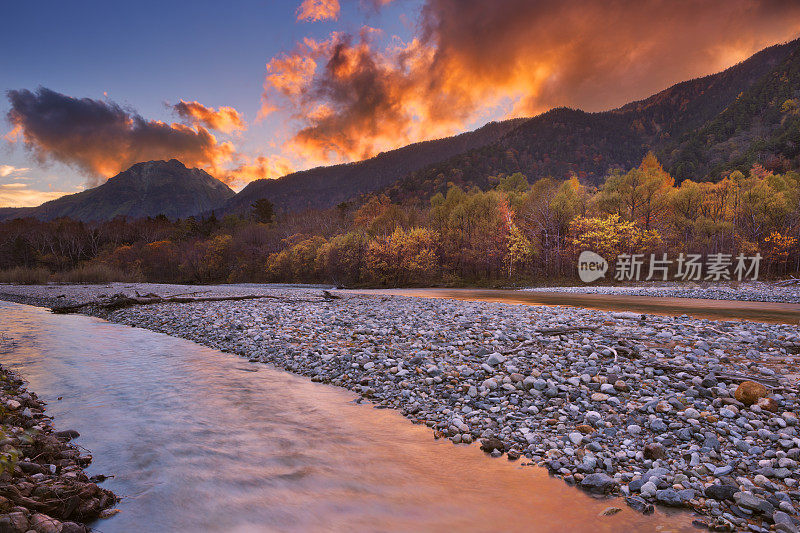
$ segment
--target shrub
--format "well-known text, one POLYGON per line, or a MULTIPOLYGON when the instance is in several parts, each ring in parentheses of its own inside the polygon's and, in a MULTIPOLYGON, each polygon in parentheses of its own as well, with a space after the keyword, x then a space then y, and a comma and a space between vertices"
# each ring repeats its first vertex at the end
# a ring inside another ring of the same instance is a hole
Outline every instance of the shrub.
POLYGON ((42 267, 37 267, 33 268, 27 267, 16 267, 6 270, 0 272, 0 283, 8 283, 32 285, 35 284, 46 284, 50 278, 50 272, 46 269, 42 267))
POLYGON ((129 273, 102 263, 87 263, 81 265, 70 271, 60 273, 55 276, 56 281, 70 283, 107 283, 117 281, 127 282, 128 281, 137 281, 129 273))

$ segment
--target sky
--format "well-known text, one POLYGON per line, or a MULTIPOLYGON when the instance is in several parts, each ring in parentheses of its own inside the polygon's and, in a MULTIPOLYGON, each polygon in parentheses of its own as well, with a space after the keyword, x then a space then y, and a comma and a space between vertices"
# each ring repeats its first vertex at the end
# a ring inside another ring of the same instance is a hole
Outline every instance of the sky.
POLYGON ((534 115, 560 105, 596 112, 646 97, 679 81, 720 71, 766 47, 800 37, 800 2, 793 0, 492 0, 369 0, 205 1, 69 2, 45 0, 41 2, 5 2, 0 9, 5 23, 0 43, 0 206, 27 206, 95 186, 139 161, 174 158, 205 170, 238 190, 253 179, 279 177, 295 170, 362 159, 409 143, 460 133, 494 120, 534 115))

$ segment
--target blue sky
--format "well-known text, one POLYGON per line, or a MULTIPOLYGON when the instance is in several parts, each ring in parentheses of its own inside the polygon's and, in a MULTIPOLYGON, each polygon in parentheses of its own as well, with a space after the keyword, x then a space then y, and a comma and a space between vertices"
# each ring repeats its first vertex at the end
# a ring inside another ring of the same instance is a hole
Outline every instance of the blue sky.
POLYGON ((0 207, 30 205, 98 183, 140 160, 177 157, 190 166, 199 166, 238 189, 252 179, 276 177, 311 166, 360 159, 413 142, 455 134, 497 119, 537 114, 559 105, 594 111, 609 109, 648 96, 675 83, 721 70, 768 46, 800 36, 800 3, 795 0, 623 0, 612 4, 602 0, 492 0, 368 0, 202 1, 70 2, 47 0, 38 2, 5 2, 0 8, 4 24, 0 39, 0 207), (179 116, 172 106, 184 100, 207 113, 231 112, 247 125, 235 132, 190 114, 179 116), (301 4, 328 7, 328 15, 314 21, 298 21, 301 4), (6 118, 13 109, 16 128, 6 118))
MULTIPOLYGON (((309 36, 322 40, 333 30, 357 32, 363 24, 379 26, 392 35, 407 35, 410 29, 400 16, 413 9, 413 2, 403 2, 380 10, 365 8, 356 2, 344 2, 337 21, 299 22, 295 19, 299 1, 242 0, 223 2, 204 0, 190 2, 138 0, 134 2, 81 1, 69 2, 47 0, 42 2, 6 2, 1 9, 6 22, 0 36, 1 93, 14 89, 36 89, 39 85, 76 98, 109 99, 148 118, 174 122, 177 117, 164 105, 192 99, 211 107, 232 106, 251 124, 247 133, 236 140, 237 149, 253 153, 268 152, 270 143, 280 142, 286 115, 277 113, 255 123, 260 106, 267 60, 292 48, 295 42, 309 36)), ((74 192, 86 183, 85 172, 60 162, 37 163, 21 144, 0 146, 0 184, 27 182, 32 190, 74 192), (29 169, 2 177, 2 167, 29 169)), ((10 102, 4 97, 0 99, 0 138, 12 129, 6 118, 10 102)), ((30 196, 38 201, 42 196, 30 196)))

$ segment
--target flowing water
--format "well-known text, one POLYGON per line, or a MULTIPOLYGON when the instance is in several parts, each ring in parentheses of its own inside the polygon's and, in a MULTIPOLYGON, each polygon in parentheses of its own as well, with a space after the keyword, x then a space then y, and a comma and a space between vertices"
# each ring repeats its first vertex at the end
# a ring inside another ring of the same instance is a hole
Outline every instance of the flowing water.
POLYGON ((82 436, 75 442, 91 451, 94 461, 88 473, 116 476, 102 484, 122 497, 119 514, 96 525, 101 532, 186 531, 593 531, 670 531, 691 529, 689 513, 637 515, 619 500, 597 500, 548 476, 544 470, 485 456, 477 447, 432 440, 431 429, 414 425, 395 412, 354 404, 352 393, 169 336, 77 315, 54 315, 40 308, 0 301, 0 363, 16 370, 47 403, 57 429, 77 429, 82 436), (597 516, 612 504, 624 510, 613 516, 597 516))
POLYGON ((441 298, 534 305, 571 306, 602 310, 619 311, 627 311, 674 316, 686 314, 694 317, 718 320, 745 320, 796 325, 800 324, 800 304, 786 303, 663 297, 579 293, 522 291, 515 290, 488 289, 409 288, 411 289, 357 289, 340 291, 363 294, 381 294, 433 298, 441 298))

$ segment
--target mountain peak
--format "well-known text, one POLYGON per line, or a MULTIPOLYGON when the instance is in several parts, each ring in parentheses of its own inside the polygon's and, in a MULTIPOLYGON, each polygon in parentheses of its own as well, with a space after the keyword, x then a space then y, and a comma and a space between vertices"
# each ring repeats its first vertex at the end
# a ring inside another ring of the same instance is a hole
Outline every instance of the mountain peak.
POLYGON ((18 215, 46 219, 68 217, 84 221, 107 220, 120 216, 135 218, 153 217, 162 214, 172 219, 183 218, 208 212, 235 195, 228 186, 201 169, 187 167, 176 158, 168 161, 158 160, 137 163, 94 188, 47 202, 38 207, 27 209, 18 215))

